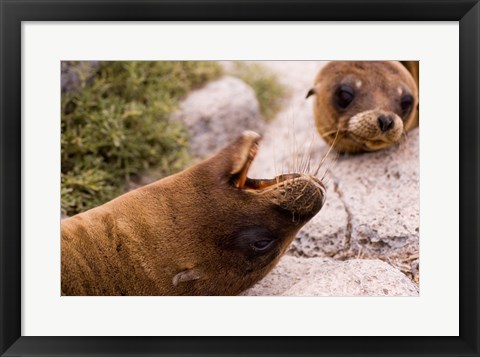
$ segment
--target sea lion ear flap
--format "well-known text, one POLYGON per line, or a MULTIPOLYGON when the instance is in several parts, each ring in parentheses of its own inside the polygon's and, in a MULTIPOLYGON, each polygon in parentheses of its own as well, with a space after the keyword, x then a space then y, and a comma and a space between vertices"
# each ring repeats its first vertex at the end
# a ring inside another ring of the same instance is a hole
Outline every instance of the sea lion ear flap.
POLYGON ((306 97, 304 98, 306 99, 315 94, 316 94, 314 88, 311 88, 307 93, 306 97))
POLYGON ((232 175, 236 174, 243 170, 247 162, 253 159, 256 154, 258 146, 261 137, 257 132, 247 130, 243 132, 239 138, 232 144, 233 151, 232 160, 232 165, 230 173, 232 175))
POLYGON ((318 89, 318 84, 317 84, 308 91, 306 96, 305 99, 306 99, 313 95, 316 95, 319 88, 318 89))
POLYGON ((233 175, 236 175, 245 172, 251 162, 256 154, 261 136, 255 132, 246 130, 235 140, 216 153, 213 157, 212 157, 204 162, 209 164, 208 169, 210 173, 219 174, 225 178, 231 179, 233 175), (215 170, 211 171, 214 166, 215 170))

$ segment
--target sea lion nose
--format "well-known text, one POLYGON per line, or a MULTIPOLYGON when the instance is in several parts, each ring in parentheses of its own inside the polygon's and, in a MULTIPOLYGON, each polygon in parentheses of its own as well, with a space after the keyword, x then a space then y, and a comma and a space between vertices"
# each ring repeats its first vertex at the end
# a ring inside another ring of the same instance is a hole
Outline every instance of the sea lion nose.
POLYGON ((383 115, 383 114, 379 116, 377 120, 379 127, 383 133, 393 128, 394 124, 394 121, 391 115, 383 115))

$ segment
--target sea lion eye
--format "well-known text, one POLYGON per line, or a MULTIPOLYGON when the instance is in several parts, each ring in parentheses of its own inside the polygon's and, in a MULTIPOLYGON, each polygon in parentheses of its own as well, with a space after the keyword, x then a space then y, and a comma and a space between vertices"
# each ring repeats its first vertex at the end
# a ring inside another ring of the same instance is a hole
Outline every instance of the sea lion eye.
POLYGON ((267 249, 273 242, 273 240, 260 240, 253 242, 253 244, 252 245, 255 250, 262 251, 267 249))
POLYGON ((232 237, 233 239, 229 240, 231 247, 235 249, 239 249, 252 259, 260 254, 265 254, 270 252, 278 238, 267 229, 263 227, 251 227, 243 229, 232 237))
POLYGON ((404 95, 401 99, 400 105, 401 104, 402 117, 405 118, 409 115, 412 109, 414 100, 413 101, 413 97, 410 95, 404 95))
POLYGON ((355 96, 353 90, 350 86, 346 85, 341 85, 337 91, 336 95, 336 99, 337 103, 340 107, 344 109, 345 108, 352 102, 355 96))

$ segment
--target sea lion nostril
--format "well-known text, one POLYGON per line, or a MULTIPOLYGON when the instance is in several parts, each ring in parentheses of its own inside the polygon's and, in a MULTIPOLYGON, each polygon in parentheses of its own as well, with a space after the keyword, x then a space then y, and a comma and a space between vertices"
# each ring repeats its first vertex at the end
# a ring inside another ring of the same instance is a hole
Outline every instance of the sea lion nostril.
POLYGON ((377 119, 379 127, 383 133, 393 128, 394 124, 394 121, 391 115, 385 115, 381 114, 377 119))

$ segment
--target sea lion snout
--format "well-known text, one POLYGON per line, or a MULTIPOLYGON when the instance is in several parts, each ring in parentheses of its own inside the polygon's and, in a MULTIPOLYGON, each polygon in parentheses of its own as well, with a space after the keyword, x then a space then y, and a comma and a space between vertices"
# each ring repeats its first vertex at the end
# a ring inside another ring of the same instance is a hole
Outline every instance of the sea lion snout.
POLYGON ((302 174, 295 178, 283 182, 274 187, 272 201, 277 205, 288 212, 292 213, 293 217, 296 215, 302 219, 309 219, 319 212, 326 200, 326 189, 323 183, 314 176, 306 174, 302 174))
POLYGON ((347 128, 345 136, 357 143, 358 146, 367 151, 379 150, 379 149, 387 147, 400 139, 404 130, 404 125, 402 119, 395 113, 388 111, 374 109, 361 112, 347 120, 347 128))

